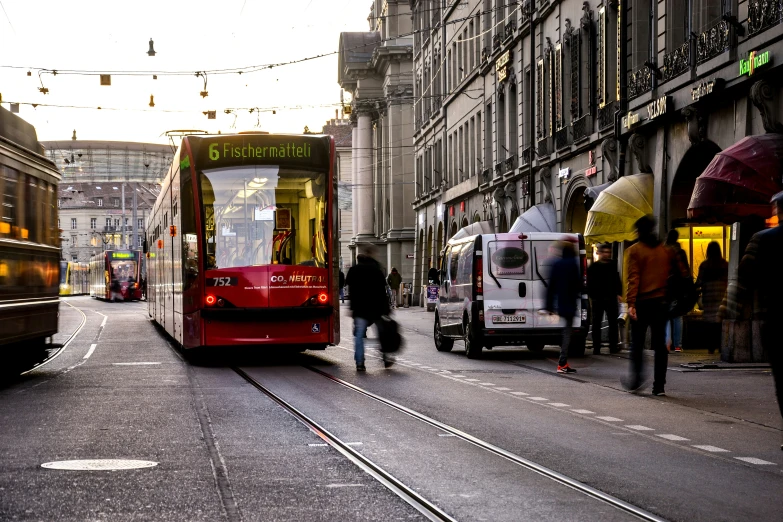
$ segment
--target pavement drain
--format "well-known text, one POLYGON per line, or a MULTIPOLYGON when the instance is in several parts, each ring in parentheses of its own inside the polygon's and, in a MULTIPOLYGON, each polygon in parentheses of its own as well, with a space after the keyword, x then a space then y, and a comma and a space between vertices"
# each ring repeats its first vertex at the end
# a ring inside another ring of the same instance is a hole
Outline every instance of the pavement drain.
POLYGON ((140 460, 124 459, 89 459, 85 460, 76 460, 47 462, 41 465, 41 467, 48 469, 85 471, 107 471, 137 469, 153 467, 157 466, 158 462, 140 460))

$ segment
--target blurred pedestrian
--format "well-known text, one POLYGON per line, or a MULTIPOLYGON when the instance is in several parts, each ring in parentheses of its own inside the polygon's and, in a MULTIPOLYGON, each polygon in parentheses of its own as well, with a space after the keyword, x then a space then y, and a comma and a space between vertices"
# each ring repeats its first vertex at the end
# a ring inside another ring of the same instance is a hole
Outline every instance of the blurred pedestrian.
POLYGON ((702 318, 705 329, 704 341, 710 354, 714 353, 716 349, 720 350, 721 344, 721 324, 720 307, 726 293, 728 282, 728 263, 723 259, 720 246, 717 242, 713 241, 708 244, 706 252, 706 258, 699 267, 696 287, 701 291, 703 313, 702 318))
POLYGON ((338 274, 339 294, 341 302, 342 303, 344 303, 344 292, 345 280, 345 276, 342 270, 340 269, 338 274))
POLYGON ((591 301, 592 317, 592 327, 593 355, 600 355, 602 331, 601 325, 604 314, 607 316, 610 353, 615 353, 619 352, 618 343, 618 322, 619 313, 618 306, 622 299, 622 285, 618 271, 616 260, 612 259, 612 248, 610 243, 598 245, 598 260, 588 268, 587 277, 588 295, 591 301))
MULTIPOLYGON (((780 333, 775 324, 783 315, 783 271, 780 267, 783 259, 783 192, 779 192, 772 197, 773 210, 778 220, 778 226, 764 230, 754 235, 747 246, 738 271, 738 284, 740 292, 746 296, 754 291, 757 293, 761 323, 761 344, 770 361, 775 382, 778 405, 783 417, 783 346, 781 346, 780 333)), ((740 299, 739 302, 747 302, 747 299, 740 299)))
POLYGON ((565 320, 565 325, 562 332, 561 350, 556 373, 576 373, 575 369, 571 368, 567 359, 568 351, 572 335, 573 323, 576 312, 576 306, 581 290, 582 283, 578 264, 576 258, 576 251, 572 243, 564 242, 562 248, 562 257, 553 265, 547 290, 547 299, 544 313, 555 313, 565 320))
MULTIPOLYGON (((683 319, 681 315, 676 315, 668 319, 666 325, 666 345, 667 351, 682 352, 682 331, 683 319)), ((667 233, 666 245, 678 258, 681 264, 685 267, 690 275, 691 272, 686 254, 679 243, 679 233, 676 229, 672 229, 667 233)))
POLYGON ((668 357, 665 342, 665 331, 669 310, 669 303, 667 298, 669 294, 670 276, 681 278, 690 277, 673 250, 663 246, 654 231, 656 223, 652 216, 642 216, 635 224, 638 235, 638 242, 630 247, 626 253, 628 284, 626 299, 629 317, 632 321, 631 372, 628 380, 623 383, 627 389, 636 390, 642 386, 643 354, 648 327, 651 332, 651 344, 654 351, 654 370, 653 395, 665 395, 665 386, 668 357))
POLYGON ((398 299, 400 286, 402 282, 402 278, 397 269, 393 267, 390 273, 387 278, 387 281, 391 290, 392 296, 393 307, 396 308, 399 303, 398 299))
MULTIPOLYGON (((350 299, 350 306, 354 320, 354 340, 356 369, 361 372, 365 371, 364 337, 369 326, 376 323, 384 315, 389 315, 389 302, 386 296, 386 283, 380 265, 374 258, 377 249, 372 245, 363 245, 357 257, 357 263, 349 269, 345 282, 349 289, 350 299)), ((391 360, 384 353, 384 363, 386 367, 391 366, 391 360)))

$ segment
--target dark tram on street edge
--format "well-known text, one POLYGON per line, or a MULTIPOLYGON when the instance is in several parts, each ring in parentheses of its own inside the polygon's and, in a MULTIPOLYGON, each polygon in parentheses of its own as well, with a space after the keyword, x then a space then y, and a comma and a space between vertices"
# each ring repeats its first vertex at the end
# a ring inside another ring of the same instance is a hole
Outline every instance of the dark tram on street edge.
POLYGON ((114 301, 127 301, 140 300, 142 296, 141 269, 142 252, 137 250, 108 250, 90 257, 89 269, 90 295, 99 299, 114 301))
POLYGON ((334 142, 330 136, 248 133, 244 134, 185 137, 166 176, 147 225, 145 244, 147 260, 147 295, 149 315, 185 349, 222 346, 287 346, 295 350, 320 349, 339 342, 336 187, 334 142))
POLYGON ((57 202, 57 186, 61 178, 55 164, 45 157, 34 127, 6 109, 0 108, 0 356, 2 360, 0 373, 40 361, 46 356, 47 341, 58 331, 60 256, 57 202))

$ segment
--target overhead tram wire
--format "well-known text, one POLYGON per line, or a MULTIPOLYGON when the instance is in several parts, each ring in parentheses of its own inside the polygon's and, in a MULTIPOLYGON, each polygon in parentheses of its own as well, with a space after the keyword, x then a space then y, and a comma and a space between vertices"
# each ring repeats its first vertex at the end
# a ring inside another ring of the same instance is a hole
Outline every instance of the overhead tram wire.
MULTIPOLYGON (((34 70, 55 75, 71 75, 94 76, 104 74, 120 76, 147 76, 151 75, 166 76, 193 76, 199 73, 211 75, 242 74, 247 74, 289 65, 293 65, 337 54, 341 52, 367 48, 369 44, 365 43, 338 51, 332 51, 298 59, 274 63, 232 68, 179 71, 167 71, 145 70, 133 71, 111 70, 63 69, 50 68, 30 66, 0 65, 0 68, 34 70)), ((413 31, 399 35, 393 38, 381 39, 374 43, 383 43, 393 41, 420 33, 426 33, 450 25, 455 25, 483 15, 492 13, 499 10, 503 10, 512 5, 519 5, 519 2, 513 2, 475 13, 468 16, 439 23, 437 26, 413 31)))

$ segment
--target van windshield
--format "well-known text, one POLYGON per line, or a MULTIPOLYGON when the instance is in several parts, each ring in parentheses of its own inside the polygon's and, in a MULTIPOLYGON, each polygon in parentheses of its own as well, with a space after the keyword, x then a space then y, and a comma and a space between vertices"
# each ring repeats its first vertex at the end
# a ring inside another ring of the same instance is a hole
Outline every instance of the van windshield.
POLYGON ((493 241, 488 244, 488 269, 490 274, 497 278, 523 280, 527 280, 531 278, 531 265, 529 252, 525 248, 525 242, 520 240, 510 241, 493 241))

